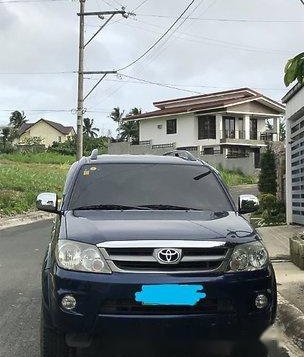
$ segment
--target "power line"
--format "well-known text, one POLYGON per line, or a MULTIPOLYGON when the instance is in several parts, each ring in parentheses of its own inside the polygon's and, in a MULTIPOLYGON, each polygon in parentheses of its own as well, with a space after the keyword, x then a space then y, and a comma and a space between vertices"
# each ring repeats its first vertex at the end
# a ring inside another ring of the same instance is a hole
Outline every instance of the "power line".
POLYGON ((300 1, 304 6, 304 0, 300 0, 300 1))
POLYGON ((120 71, 124 70, 132 66, 139 61, 149 53, 153 48, 157 46, 157 44, 161 42, 161 41, 171 30, 178 22, 188 10, 192 5, 195 1, 196 0, 192 0, 183 12, 178 17, 174 22, 157 41, 153 44, 140 56, 127 65, 117 70, 120 71))
POLYGON ((0 4, 21 3, 33 3, 54 2, 68 2, 68 0, 2 0, 4 1, 0 1, 0 4))
POLYGON ((54 75, 69 74, 73 74, 78 73, 75 71, 60 71, 56 72, 0 72, 0 75, 54 75))
POLYGON ((138 10, 140 8, 146 3, 150 0, 143 0, 139 5, 132 10, 132 12, 134 12, 138 10))
MULTIPOLYGON (((243 22, 264 23, 303 23, 304 21, 304 20, 279 20, 259 19, 242 19, 222 18, 213 18, 193 17, 189 17, 189 20, 207 21, 216 22, 243 22)), ((172 18, 174 17, 169 15, 147 14, 140 14, 140 13, 136 15, 139 16, 157 18, 172 18)), ((299 0, 302 2, 303 1, 303 5, 304 4, 304 0, 303 0, 299 0)))
POLYGON ((121 73, 117 73, 121 76, 127 78, 134 79, 141 82, 150 84, 159 86, 168 88, 185 92, 188 92, 194 94, 201 94, 201 92, 195 91, 190 90, 186 89, 179 88, 175 86, 161 83, 160 82, 156 82, 144 79, 135 77, 134 76, 126 75, 121 73))
MULTIPOLYGON (((227 89, 231 89, 231 86, 223 86, 203 85, 193 84, 165 83, 157 82, 157 85, 175 87, 199 88, 206 88, 227 89)), ((124 84, 125 83, 132 84, 140 84, 145 85, 154 84, 154 82, 152 81, 147 80, 139 78, 134 77, 132 78, 137 78, 132 81, 133 80, 123 80, 124 84)), ((249 86, 250 88, 262 90, 277 91, 284 91, 285 89, 284 87, 278 88, 271 87, 267 87, 249 86)), ((108 79, 104 81, 107 82, 121 82, 122 80, 123 79, 108 79)), ((244 88, 244 85, 239 86, 244 88)), ((123 74, 118 74, 121 75, 123 74)))
MULTIPOLYGON (((223 45, 231 47, 232 46, 242 50, 250 51, 268 53, 274 54, 281 53, 286 54, 293 53, 293 51, 284 50, 276 49, 260 48, 260 47, 241 45, 243 44, 233 42, 215 39, 203 36, 191 34, 189 33, 180 33, 180 35, 192 38, 192 39, 181 37, 174 35, 178 38, 182 40, 186 40, 191 42, 201 42, 208 41, 213 42, 218 45, 223 45)), ((149 25, 154 27, 158 27, 157 25, 136 19, 134 21, 149 25)), ((160 33, 158 31, 154 31, 150 29, 146 29, 141 27, 137 27, 139 28, 156 33, 160 33)), ((132 25, 128 24, 126 25, 130 26, 132 25)))

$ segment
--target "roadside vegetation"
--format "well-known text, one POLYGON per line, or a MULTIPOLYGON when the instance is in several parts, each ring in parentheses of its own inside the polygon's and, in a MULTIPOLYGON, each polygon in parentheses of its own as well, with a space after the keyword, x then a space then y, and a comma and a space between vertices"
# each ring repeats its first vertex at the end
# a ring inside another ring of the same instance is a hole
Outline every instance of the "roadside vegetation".
POLYGON ((220 167, 219 170, 223 179, 228 186, 235 186, 249 184, 256 184, 258 180, 257 178, 258 177, 245 175, 244 173, 239 170, 235 171, 226 170, 220 167))
POLYGON ((270 145, 265 152, 261 158, 261 172, 260 172, 258 185, 261 193, 259 198, 260 200, 260 207, 258 211, 254 213, 251 217, 251 221, 253 225, 258 227, 265 226, 270 226, 285 225, 286 221, 285 204, 277 198, 277 184, 276 161, 275 154, 270 145))
MULTIPOLYGON (((22 153, 0 154, 0 216, 19 214, 28 211, 35 209, 35 201, 36 197, 40 192, 47 191, 56 192, 60 195, 63 189, 66 174, 71 163, 75 161, 74 155, 62 155, 56 152, 44 152, 42 153, 22 153)), ((241 171, 237 172, 220 169, 222 176, 226 183, 230 186, 256 183, 256 178, 244 175, 241 171)))

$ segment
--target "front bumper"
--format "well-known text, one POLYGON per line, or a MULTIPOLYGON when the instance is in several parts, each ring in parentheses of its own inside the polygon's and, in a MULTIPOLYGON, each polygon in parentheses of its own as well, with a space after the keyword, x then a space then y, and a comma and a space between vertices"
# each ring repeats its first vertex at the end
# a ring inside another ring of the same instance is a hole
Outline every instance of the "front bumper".
POLYGON ((238 337, 242 334, 260 334, 275 321, 276 309, 276 286, 274 273, 271 266, 264 270, 257 272, 233 273, 211 276, 183 275, 114 273, 110 275, 104 275, 66 271, 55 266, 52 270, 45 270, 43 274, 43 297, 45 310, 49 316, 48 320, 51 326, 67 334, 87 334, 92 336, 101 334, 105 337, 112 334, 120 334, 134 336, 159 334, 162 329, 166 329, 166 336, 172 333, 175 337, 179 334, 191 336, 193 338, 213 337, 218 338, 231 338, 238 337), (135 293, 141 290, 142 285, 151 284, 202 284, 207 295, 206 299, 194 308, 186 307, 155 307, 144 306, 135 302, 135 293), (59 303, 65 294, 71 294, 77 299, 77 306, 73 312, 65 311, 59 303), (266 294, 270 303, 265 308, 259 311, 254 304, 255 297, 261 293, 266 294))

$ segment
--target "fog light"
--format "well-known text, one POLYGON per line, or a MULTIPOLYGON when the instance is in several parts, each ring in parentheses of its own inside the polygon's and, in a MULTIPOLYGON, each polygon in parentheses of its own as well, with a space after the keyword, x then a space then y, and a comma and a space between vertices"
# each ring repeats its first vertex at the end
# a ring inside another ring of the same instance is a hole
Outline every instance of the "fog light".
POLYGON ((62 307, 67 310, 73 310, 76 306, 76 299, 71 295, 66 295, 62 298, 61 303, 62 307))
POLYGON ((262 309, 266 307, 268 303, 268 299, 266 295, 262 294, 261 294, 257 296, 255 300, 255 304, 258 309, 262 309))

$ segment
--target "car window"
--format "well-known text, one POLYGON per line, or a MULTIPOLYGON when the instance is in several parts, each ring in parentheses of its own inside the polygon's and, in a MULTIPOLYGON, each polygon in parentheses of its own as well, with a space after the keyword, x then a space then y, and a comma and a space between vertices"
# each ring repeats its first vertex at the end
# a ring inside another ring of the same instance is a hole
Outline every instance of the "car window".
POLYGON ((145 206, 157 206, 155 205, 186 207, 199 210, 210 210, 215 212, 232 210, 231 204, 226 194, 213 173, 208 167, 192 165, 152 164, 112 164, 108 164, 84 165, 81 169, 76 180, 70 200, 69 209, 75 209, 81 207, 100 205, 145 206))

